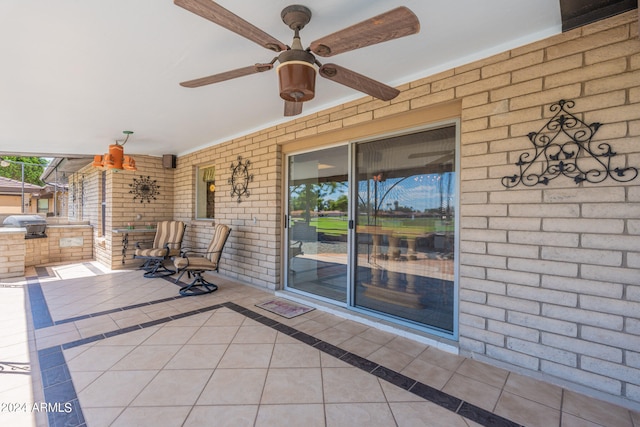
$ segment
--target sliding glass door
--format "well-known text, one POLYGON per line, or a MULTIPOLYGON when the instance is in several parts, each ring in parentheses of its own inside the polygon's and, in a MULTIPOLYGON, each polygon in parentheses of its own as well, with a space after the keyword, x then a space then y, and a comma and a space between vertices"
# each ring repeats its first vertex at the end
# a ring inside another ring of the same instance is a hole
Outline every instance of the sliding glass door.
POLYGON ((354 305, 418 324, 430 326, 453 334, 454 309, 455 215, 455 143, 456 139, 455 126, 442 128, 355 145, 355 187, 357 192, 356 223, 356 255, 352 261, 355 272, 354 305))
POLYGON ((456 322, 457 294, 455 285, 457 204, 456 146, 457 136, 456 123, 445 126, 402 135, 359 142, 288 156, 287 213, 286 288, 335 302, 388 319, 437 330, 443 335, 452 336, 457 334, 456 322))
POLYGON ((287 287, 327 299, 345 303, 347 299, 348 271, 347 255, 348 251, 348 145, 343 145, 322 150, 290 156, 288 162, 288 204, 287 287))

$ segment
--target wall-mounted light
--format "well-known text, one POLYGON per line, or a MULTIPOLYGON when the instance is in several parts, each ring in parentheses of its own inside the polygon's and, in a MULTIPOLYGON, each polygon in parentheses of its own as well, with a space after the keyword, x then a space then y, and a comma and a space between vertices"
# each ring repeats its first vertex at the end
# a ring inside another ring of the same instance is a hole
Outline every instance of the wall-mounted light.
POLYGON ((109 151, 104 155, 95 155, 92 166, 102 168, 117 170, 128 170, 135 171, 137 170, 134 159, 130 156, 125 156, 123 146, 125 145, 133 131, 122 131, 126 136, 122 142, 116 140, 116 143, 109 145, 109 151))

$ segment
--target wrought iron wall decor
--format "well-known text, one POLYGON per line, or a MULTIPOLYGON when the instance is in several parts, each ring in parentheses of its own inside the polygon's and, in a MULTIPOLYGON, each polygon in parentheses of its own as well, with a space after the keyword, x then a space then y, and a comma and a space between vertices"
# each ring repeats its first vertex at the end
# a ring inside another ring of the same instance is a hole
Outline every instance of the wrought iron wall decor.
POLYGON ((156 196, 160 194, 158 189, 160 188, 156 180, 152 180, 149 176, 146 177, 140 176, 141 179, 133 178, 133 183, 128 185, 131 187, 130 194, 134 194, 133 199, 134 201, 139 200, 141 204, 145 202, 149 203, 153 200, 156 200, 156 196))
POLYGON ((634 167, 612 167, 611 161, 617 154, 608 143, 591 141, 602 124, 594 121, 590 126, 567 110, 574 107, 575 102, 571 100, 561 100, 550 106, 550 111, 555 113, 551 119, 537 132, 529 132, 528 137, 535 149, 535 153, 528 152, 521 154, 515 165, 519 167, 519 173, 509 176, 503 176, 501 183, 508 188, 512 188, 521 183, 526 186, 534 186, 538 184, 548 185, 550 181, 562 175, 572 179, 577 185, 584 181, 591 183, 600 183, 609 177, 618 182, 628 182, 638 177, 638 169, 634 167))
POLYGON ((248 184, 253 181, 253 175, 249 173, 248 169, 251 161, 247 158, 243 163, 241 155, 237 157, 238 163, 236 166, 233 162, 230 167, 232 172, 228 182, 232 186, 231 197, 237 197, 237 202, 240 203, 242 197, 249 197, 248 184))

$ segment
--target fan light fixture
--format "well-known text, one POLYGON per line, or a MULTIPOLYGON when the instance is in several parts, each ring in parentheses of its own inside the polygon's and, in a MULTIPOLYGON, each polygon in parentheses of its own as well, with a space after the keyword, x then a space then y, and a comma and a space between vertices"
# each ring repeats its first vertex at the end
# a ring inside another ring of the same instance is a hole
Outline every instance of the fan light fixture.
POLYGON ((137 170, 134 159, 130 156, 124 155, 124 150, 123 148, 133 131, 122 131, 126 136, 122 143, 116 140, 116 143, 109 145, 109 152, 103 155, 95 155, 92 165, 94 167, 117 170, 126 170, 135 171, 137 170))

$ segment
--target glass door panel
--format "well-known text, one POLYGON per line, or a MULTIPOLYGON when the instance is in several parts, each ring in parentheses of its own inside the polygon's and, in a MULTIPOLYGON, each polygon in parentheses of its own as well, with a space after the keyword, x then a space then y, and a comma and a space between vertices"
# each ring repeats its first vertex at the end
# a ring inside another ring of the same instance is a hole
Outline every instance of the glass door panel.
POLYGON ((348 146, 345 145, 307 153, 288 156, 288 222, 287 227, 288 235, 286 287, 332 300, 347 303, 348 269, 348 146))
POLYGON ((450 333, 454 333, 454 276, 456 196, 455 169, 456 127, 452 126, 371 142, 356 144, 355 149, 355 181, 357 196, 356 221, 355 274, 354 305, 450 333))

